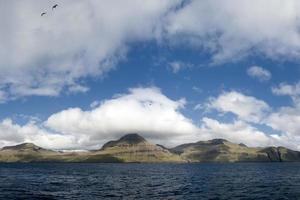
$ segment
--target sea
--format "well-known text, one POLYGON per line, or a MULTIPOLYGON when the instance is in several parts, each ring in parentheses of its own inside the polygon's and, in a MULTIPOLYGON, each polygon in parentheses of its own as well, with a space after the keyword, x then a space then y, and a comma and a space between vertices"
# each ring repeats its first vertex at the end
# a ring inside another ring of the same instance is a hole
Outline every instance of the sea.
POLYGON ((15 163, 13 164, 0 164, 0 199, 73 199, 85 199, 89 200, 100 199, 172 199, 181 199, 185 200, 194 199, 212 199, 216 200, 223 199, 264 199, 277 200, 291 199, 300 200, 300 163, 248 163, 220 164, 203 163, 193 164, 108 164, 86 163, 15 163))

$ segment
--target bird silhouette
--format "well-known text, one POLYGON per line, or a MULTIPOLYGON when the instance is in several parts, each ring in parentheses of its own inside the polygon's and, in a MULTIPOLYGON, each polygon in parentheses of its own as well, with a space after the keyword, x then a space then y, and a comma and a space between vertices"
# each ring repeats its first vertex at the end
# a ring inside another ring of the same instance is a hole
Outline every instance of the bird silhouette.
POLYGON ((56 5, 52 6, 52 10, 58 7, 58 4, 54 4, 56 5))
POLYGON ((41 16, 46 15, 46 12, 42 12, 44 13, 41 13, 41 16))

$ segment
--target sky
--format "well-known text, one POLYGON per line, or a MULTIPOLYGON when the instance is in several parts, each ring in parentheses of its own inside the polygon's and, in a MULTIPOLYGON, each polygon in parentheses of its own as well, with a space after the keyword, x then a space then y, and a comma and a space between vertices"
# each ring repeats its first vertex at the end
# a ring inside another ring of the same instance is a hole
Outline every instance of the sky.
POLYGON ((243 143, 249 146, 283 146, 300 151, 300 36, 300 2, 296 0, 244 0, 200 0, 103 0, 55 0, 40 1, 36 0, 0 0, 0 147, 27 142, 31 142, 46 148, 75 150, 100 148, 106 141, 118 138, 128 133, 138 133, 153 142, 172 147, 182 143, 221 138, 237 143, 243 143), (52 9, 54 4, 58 4, 58 8, 52 9), (42 11, 47 13, 41 16, 42 11))

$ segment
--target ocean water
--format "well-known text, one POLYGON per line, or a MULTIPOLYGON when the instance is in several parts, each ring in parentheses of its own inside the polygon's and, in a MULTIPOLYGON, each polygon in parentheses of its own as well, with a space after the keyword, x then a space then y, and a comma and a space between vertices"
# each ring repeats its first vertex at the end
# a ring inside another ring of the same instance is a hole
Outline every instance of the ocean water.
POLYGON ((273 199, 300 199, 300 163, 251 163, 229 164, 80 164, 68 163, 64 164, 58 163, 31 163, 29 164, 0 164, 0 199, 86 199, 90 200, 97 199, 273 199))

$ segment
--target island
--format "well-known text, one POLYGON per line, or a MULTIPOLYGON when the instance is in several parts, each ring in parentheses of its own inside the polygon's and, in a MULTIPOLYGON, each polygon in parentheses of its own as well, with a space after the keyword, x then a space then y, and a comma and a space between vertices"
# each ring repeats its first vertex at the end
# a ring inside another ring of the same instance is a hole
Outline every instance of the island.
POLYGON ((229 163, 238 162, 296 162, 300 161, 300 152, 283 147, 249 147, 244 144, 236 144, 223 139, 216 139, 205 141, 201 141, 194 143, 183 144, 173 148, 167 148, 161 145, 151 143, 138 134, 134 133, 132 134, 128 134, 115 141, 110 141, 104 144, 101 149, 79 152, 73 152, 57 151, 43 148, 31 143, 24 143, 17 145, 3 147, 0 151, 0 162, 3 163, 26 162, 49 162, 100 163, 188 163, 211 162, 229 163))

